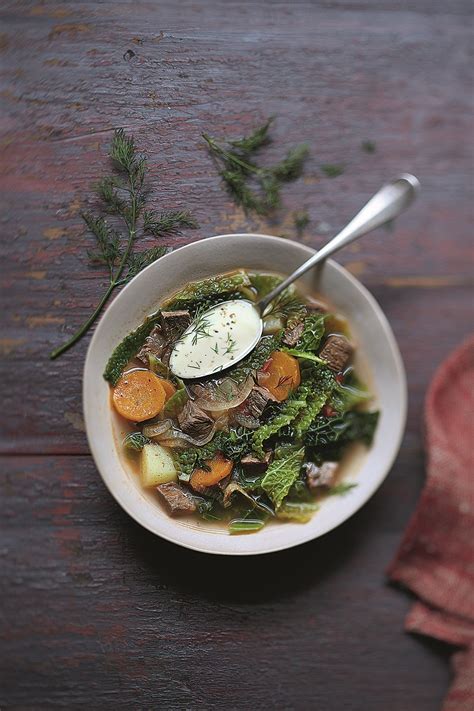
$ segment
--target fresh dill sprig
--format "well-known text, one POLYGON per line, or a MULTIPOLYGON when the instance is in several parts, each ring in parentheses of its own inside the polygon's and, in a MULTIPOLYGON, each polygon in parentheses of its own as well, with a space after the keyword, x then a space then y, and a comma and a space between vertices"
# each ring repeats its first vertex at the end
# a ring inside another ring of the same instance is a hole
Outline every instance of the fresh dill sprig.
POLYGON ((162 211, 159 215, 153 211, 144 211, 143 227, 144 231, 155 236, 159 236, 165 233, 173 232, 185 227, 194 228, 198 227, 198 223, 188 211, 162 211))
POLYGON ((90 231, 94 234, 97 244, 97 251, 88 250, 88 255, 91 261, 107 265, 111 274, 120 254, 119 236, 118 232, 111 228, 103 217, 95 217, 89 213, 83 213, 82 217, 90 231))
POLYGON ((371 154, 376 152, 376 142, 371 140, 366 140, 361 143, 361 148, 366 152, 371 154))
POLYGON ((170 251, 169 247, 163 246, 155 246, 143 252, 131 254, 128 263, 128 270, 125 278, 121 280, 121 284, 127 283, 129 281, 145 268, 170 251))
POLYGON ((253 211, 260 215, 265 215, 268 210, 266 203, 250 188, 246 185, 246 178, 243 172, 239 172, 231 170, 223 170, 218 173, 226 184, 227 189, 236 202, 242 205, 248 211, 253 211))
POLYGON ((158 236, 171 232, 182 227, 196 227, 197 223, 187 211, 171 211, 163 212, 158 216, 153 212, 144 210, 147 197, 147 192, 144 187, 146 171, 146 159, 138 152, 133 136, 127 136, 122 128, 114 132, 110 149, 110 156, 114 170, 113 174, 105 177, 96 185, 95 190, 102 203, 103 211, 124 223, 125 230, 122 234, 101 215, 96 216, 88 212, 82 214, 83 220, 96 239, 97 250, 88 254, 92 260, 107 267, 109 272, 109 285, 93 312, 72 337, 61 346, 51 352, 50 358, 55 359, 74 345, 88 330, 95 321, 114 290, 129 281, 142 270, 165 253, 167 248, 159 245, 140 253, 135 253, 134 249, 137 239, 146 233, 158 236))
POLYGON ((294 180, 300 176, 302 172, 304 164, 309 152, 309 147, 305 144, 301 145, 289 150, 286 157, 279 163, 273 167, 272 172, 274 176, 278 181, 287 182, 294 180))
POLYGON ((233 147, 238 149, 243 153, 253 153, 263 146, 271 142, 268 132, 269 129, 274 120, 274 117, 269 117, 265 123, 256 129, 248 136, 229 142, 233 147))
POLYGON ((327 163, 320 166, 323 173, 329 178, 334 178, 339 176, 344 173, 345 166, 342 164, 333 164, 327 163))
POLYGON ((310 216, 306 210, 301 210, 303 211, 298 211, 293 213, 293 220, 297 235, 301 237, 305 229, 310 222, 310 216))
POLYGON ((117 214, 129 218, 129 205, 123 195, 121 195, 119 191, 120 185, 115 176, 107 176, 100 180, 97 186, 97 192, 104 204, 104 209, 111 214, 117 214))
POLYGON ((264 124, 256 129, 248 136, 223 144, 208 134, 202 134, 210 152, 218 167, 219 174, 224 181, 229 192, 237 203, 242 205, 247 212, 253 211, 260 215, 267 215, 281 206, 281 189, 283 183, 294 180, 301 175, 305 161, 309 152, 308 146, 304 144, 291 149, 283 160, 271 167, 260 167, 255 161, 255 153, 263 146, 271 142, 269 130, 274 118, 269 118, 264 124))

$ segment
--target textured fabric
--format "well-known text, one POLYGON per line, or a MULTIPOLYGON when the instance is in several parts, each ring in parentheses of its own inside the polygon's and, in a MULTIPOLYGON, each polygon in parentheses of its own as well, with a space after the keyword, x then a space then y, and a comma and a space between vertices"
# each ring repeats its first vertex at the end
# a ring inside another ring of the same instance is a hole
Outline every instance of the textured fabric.
POLYGON ((436 373, 427 395, 425 415, 427 465, 427 479, 417 509, 408 526, 398 552, 388 571, 390 578, 405 585, 421 599, 412 608, 406 620, 407 630, 428 635, 461 647, 453 656, 454 681, 444 702, 443 711, 474 711, 474 336, 453 353, 436 373))

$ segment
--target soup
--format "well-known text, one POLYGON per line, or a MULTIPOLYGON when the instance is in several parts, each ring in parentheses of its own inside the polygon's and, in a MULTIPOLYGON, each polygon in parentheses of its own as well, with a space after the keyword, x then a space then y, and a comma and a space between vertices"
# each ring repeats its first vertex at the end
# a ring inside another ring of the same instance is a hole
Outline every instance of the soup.
POLYGON ((347 492, 354 484, 345 484, 341 466, 354 442, 370 447, 379 413, 368 409, 372 396, 354 365, 356 350, 347 321, 319 296, 300 292, 292 285, 275 299, 265 313, 263 333, 255 348, 240 361, 224 369, 220 363, 228 362, 248 331, 245 318, 253 318, 248 302, 263 298, 283 279, 279 275, 241 270, 190 283, 165 302, 113 351, 104 375, 111 385, 111 404, 128 432, 121 445, 143 487, 153 492, 170 516, 190 516, 221 522, 231 534, 259 531, 269 520, 309 522, 323 497, 347 492), (216 363, 215 374, 200 378, 199 369, 216 363), (237 308, 226 311, 226 301, 242 300, 237 308), (192 351, 199 356, 189 360, 190 344, 199 346, 192 351), (208 309, 220 305, 209 319, 208 309), (187 375, 180 379, 174 372, 187 375))

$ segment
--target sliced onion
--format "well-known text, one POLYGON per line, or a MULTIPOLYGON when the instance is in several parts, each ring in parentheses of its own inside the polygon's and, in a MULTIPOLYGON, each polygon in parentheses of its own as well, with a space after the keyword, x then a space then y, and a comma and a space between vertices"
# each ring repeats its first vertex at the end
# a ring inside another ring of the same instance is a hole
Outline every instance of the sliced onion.
POLYGON ((275 515, 274 511, 267 505, 250 494, 240 485, 236 481, 231 481, 224 490, 223 502, 224 508, 230 507, 232 503, 231 500, 232 495, 237 492, 251 502, 255 508, 273 516, 275 515))
POLYGON ((173 448, 186 447, 190 445, 197 446, 202 446, 210 442, 216 431, 216 424, 214 423, 209 433, 200 438, 194 438, 175 427, 167 430, 161 435, 157 437, 158 441, 164 446, 172 447, 173 448))
POLYGON ((164 447, 172 448, 177 449, 184 449, 188 447, 189 445, 185 442, 181 440, 175 439, 162 439, 164 440, 160 440, 160 445, 164 447))
POLYGON ((196 384, 189 387, 194 398, 194 403, 203 410, 208 411, 217 411, 228 410, 236 407, 242 403, 248 396, 254 384, 253 378, 249 376, 246 381, 240 385, 229 377, 221 379, 196 384))
POLYGON ((236 491, 238 492, 253 503, 255 502, 252 497, 235 481, 231 481, 224 490, 223 503, 224 508, 228 508, 231 504, 231 497, 236 491))
POLYGON ((145 437, 151 438, 156 437, 162 434, 168 430, 174 425, 171 419, 166 419, 161 421, 151 424, 144 426, 142 431, 145 437))
POLYGON ((229 411, 220 411, 212 412, 211 410, 211 415, 215 420, 216 427, 216 431, 227 431, 229 428, 229 411))

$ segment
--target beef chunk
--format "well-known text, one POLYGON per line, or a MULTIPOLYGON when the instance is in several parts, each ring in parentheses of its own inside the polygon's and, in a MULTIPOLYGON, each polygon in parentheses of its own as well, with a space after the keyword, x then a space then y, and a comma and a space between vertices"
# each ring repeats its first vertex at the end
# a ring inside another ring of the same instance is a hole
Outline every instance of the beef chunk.
POLYGON ((353 348, 345 336, 333 335, 328 337, 322 349, 318 355, 327 362, 328 367, 337 372, 343 370, 347 363, 353 352, 353 348))
POLYGON ((168 512, 171 516, 193 513, 196 509, 196 505, 191 497, 182 486, 174 482, 170 482, 157 486, 156 489, 168 512))
POLYGON ((261 416, 268 402, 275 399, 266 388, 258 386, 254 386, 248 396, 244 403, 244 408, 248 414, 256 418, 261 416))
POLYGON ((238 407, 232 411, 232 422, 245 427, 254 429, 260 426, 260 421, 259 419, 262 414, 265 407, 269 400, 276 400, 267 389, 259 386, 254 386, 250 392, 246 400, 238 407))
POLYGON ((190 400, 188 400, 180 414, 178 416, 178 421, 183 432, 194 438, 202 438, 209 434, 214 424, 214 420, 190 400))
POLYGON ((338 466, 338 462, 325 462, 319 466, 311 462, 306 464, 306 477, 308 488, 312 491, 331 487, 334 483, 338 466))
POLYGON ((172 345, 169 345, 164 348, 162 355, 161 360, 164 365, 168 367, 170 359, 171 353, 173 349, 172 345))
POLYGON ((161 326, 155 326, 146 339, 144 344, 138 353, 136 357, 146 365, 149 365, 149 355, 151 354, 160 359, 161 360, 167 344, 167 340, 164 336, 160 327, 161 326))
POLYGON ((178 310, 176 311, 162 311, 160 315, 161 326, 166 337, 171 340, 177 340, 190 324, 191 320, 190 312, 187 310, 178 310))
POLYGON ((283 343, 291 347, 295 347, 301 336, 304 330, 304 323, 305 322, 301 321, 292 328, 287 328, 284 333, 283 339, 283 343))
POLYGON ((241 464, 247 469, 253 473, 260 473, 265 471, 268 467, 272 458, 272 451, 266 452, 263 460, 258 459, 258 458, 251 454, 245 455, 241 460, 241 464))

